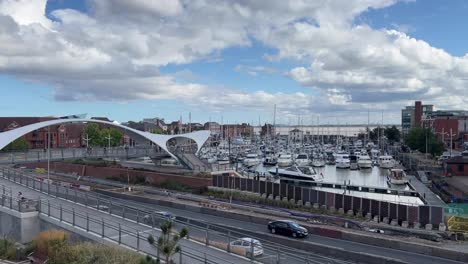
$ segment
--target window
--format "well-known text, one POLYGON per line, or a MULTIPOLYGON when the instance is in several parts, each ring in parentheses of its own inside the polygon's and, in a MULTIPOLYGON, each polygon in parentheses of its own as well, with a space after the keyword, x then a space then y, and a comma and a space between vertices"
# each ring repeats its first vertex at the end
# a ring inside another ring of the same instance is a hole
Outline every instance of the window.
POLYGON ((458 166, 458 170, 459 172, 463 172, 464 170, 464 164, 459 164, 458 166))

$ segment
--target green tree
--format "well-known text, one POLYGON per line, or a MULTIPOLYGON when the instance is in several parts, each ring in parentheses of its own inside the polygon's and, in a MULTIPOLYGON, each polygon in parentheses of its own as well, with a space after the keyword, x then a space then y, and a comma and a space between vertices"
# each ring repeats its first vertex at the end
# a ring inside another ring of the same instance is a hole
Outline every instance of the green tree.
POLYGON ((23 137, 20 137, 9 144, 2 149, 4 151, 23 151, 28 149, 29 147, 28 141, 23 137))
POLYGON ((444 150, 444 145, 441 141, 437 139, 433 132, 429 129, 421 128, 414 128, 407 134, 405 138, 405 142, 410 148, 414 150, 418 150, 421 152, 426 153, 426 137, 427 139, 427 152, 433 155, 440 155, 444 150))
POLYGON ((164 255, 165 259, 165 263, 172 263, 171 257, 176 253, 180 252, 181 248, 179 244, 180 240, 188 236, 188 230, 185 226, 180 232, 173 232, 172 228, 173 226, 173 221, 167 220, 160 225, 161 231, 162 232, 157 241, 157 245, 155 240, 152 235, 149 235, 147 239, 150 245, 151 245, 164 255))
POLYGON ((98 124, 94 123, 88 123, 84 130, 84 136, 89 138, 89 146, 101 146, 102 142, 101 141, 100 129, 98 124))
POLYGON ((395 126, 391 126, 393 127, 389 127, 385 128, 384 133, 384 134, 389 141, 390 143, 399 142, 401 137, 400 130, 395 126))
POLYGON ((99 125, 95 123, 91 123, 86 126, 84 131, 85 137, 88 136, 90 140, 89 143, 90 146, 107 147, 109 144, 109 135, 110 137, 110 143, 111 147, 120 145, 120 143, 123 137, 123 133, 115 128, 104 129, 100 129, 99 125))
POLYGON ((380 134, 381 138, 384 134, 384 128, 382 127, 377 127, 375 128, 369 132, 369 134, 370 140, 375 141, 377 141, 380 134), (380 128, 380 132, 379 130, 380 128))

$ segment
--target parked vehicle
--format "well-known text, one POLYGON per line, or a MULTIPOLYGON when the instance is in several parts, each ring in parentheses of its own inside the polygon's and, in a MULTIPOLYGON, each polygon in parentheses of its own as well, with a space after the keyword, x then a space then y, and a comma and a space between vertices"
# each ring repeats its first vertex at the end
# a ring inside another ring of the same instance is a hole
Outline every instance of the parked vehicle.
POLYGON ((291 236, 295 238, 298 237, 304 237, 308 236, 308 232, 307 229, 301 226, 295 222, 290 220, 276 220, 278 221, 273 221, 268 223, 268 227, 269 231, 273 234, 279 234, 287 236, 291 236))
POLYGON ((241 238, 237 240, 231 241, 230 246, 231 250, 240 249, 244 251, 245 251, 247 259, 248 258, 255 257, 259 256, 263 254, 263 248, 261 243, 257 240, 252 238, 246 238, 248 237, 244 238, 241 238))

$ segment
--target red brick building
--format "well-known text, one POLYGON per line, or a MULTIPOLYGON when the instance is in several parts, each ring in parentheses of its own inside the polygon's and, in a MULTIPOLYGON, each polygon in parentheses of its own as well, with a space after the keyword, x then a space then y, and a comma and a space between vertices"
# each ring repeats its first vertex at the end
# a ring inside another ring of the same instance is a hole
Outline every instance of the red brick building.
MULTIPOLYGON (((85 124, 65 124, 61 125, 50 126, 50 130, 51 148, 58 148, 79 147, 83 145, 82 138, 82 134, 85 124)), ((40 122, 57 119, 56 117, 0 117, 0 132, 8 131, 20 127, 40 122)), ((42 149, 47 147, 48 139, 48 128, 42 128, 25 135, 23 137, 28 142, 30 149, 42 149)))
POLYGON ((456 157, 446 160, 444 166, 446 166, 447 175, 456 176, 468 176, 468 152, 463 152, 461 156, 456 157))

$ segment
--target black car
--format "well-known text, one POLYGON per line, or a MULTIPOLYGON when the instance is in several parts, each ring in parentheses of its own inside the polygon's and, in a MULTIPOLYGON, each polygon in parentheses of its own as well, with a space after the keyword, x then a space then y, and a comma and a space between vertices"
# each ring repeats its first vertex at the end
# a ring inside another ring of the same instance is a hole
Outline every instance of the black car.
POLYGON ((306 237, 308 234, 308 230, 295 222, 290 220, 276 220, 278 221, 273 221, 268 223, 268 227, 269 231, 273 234, 278 234, 295 237, 306 237))

